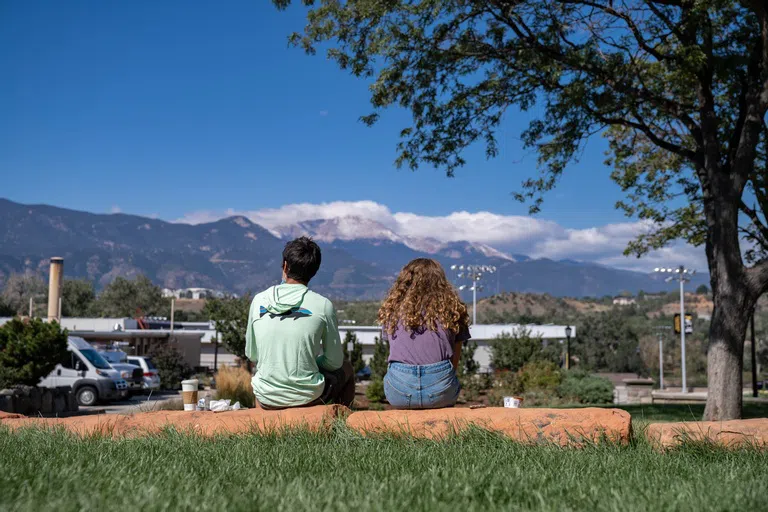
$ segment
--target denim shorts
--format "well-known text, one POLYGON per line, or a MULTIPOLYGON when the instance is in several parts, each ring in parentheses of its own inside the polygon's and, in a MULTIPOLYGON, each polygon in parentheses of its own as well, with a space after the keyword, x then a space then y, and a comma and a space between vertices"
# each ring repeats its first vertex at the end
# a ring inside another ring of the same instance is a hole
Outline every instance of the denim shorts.
POLYGON ((454 406, 460 391, 460 386, 453 367, 450 361, 445 361, 429 365, 412 365, 396 362, 390 363, 384 379, 384 389, 387 400, 394 408, 409 409, 428 409, 454 406))

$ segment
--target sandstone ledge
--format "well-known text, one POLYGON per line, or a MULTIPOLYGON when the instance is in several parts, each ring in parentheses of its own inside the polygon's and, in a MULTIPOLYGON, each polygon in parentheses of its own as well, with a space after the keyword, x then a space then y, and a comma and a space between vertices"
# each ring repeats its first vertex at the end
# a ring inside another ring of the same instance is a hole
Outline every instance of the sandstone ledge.
POLYGON ((656 449, 665 449, 675 447, 690 441, 711 443, 730 448, 753 446, 757 447, 768 448, 768 418, 758 418, 758 419, 698 422, 657 423, 649 424, 644 434, 648 440, 656 449))
POLYGON ((312 431, 321 431, 329 429, 335 419, 348 413, 348 409, 342 406, 331 405, 273 411, 266 411, 258 408, 245 410, 216 413, 212 412, 156 411, 122 415, 93 415, 58 418, 12 417, 17 415, 0 415, 0 424, 13 430, 26 427, 39 428, 62 428, 82 436, 98 434, 105 435, 134 437, 156 433, 170 427, 183 432, 190 432, 206 436, 222 434, 253 432, 276 432, 288 428, 307 428, 312 431))
POLYGON ((347 419, 347 426, 363 434, 402 433, 424 438, 437 439, 465 429, 471 425, 488 430, 498 432, 514 440, 529 444, 552 443, 563 446, 608 441, 624 444, 628 443, 631 435, 631 415, 624 410, 601 408, 544 409, 483 408, 479 409, 455 408, 430 410, 393 410, 377 412, 369 411, 352 413, 347 419))

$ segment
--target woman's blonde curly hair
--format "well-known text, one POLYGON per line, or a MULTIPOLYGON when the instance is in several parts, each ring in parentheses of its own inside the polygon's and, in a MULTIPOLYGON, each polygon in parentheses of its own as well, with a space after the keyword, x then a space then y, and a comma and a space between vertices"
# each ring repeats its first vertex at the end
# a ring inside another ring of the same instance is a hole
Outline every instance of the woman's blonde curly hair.
POLYGON ((419 258, 411 261, 402 269, 378 312, 378 322, 389 335, 393 336, 400 323, 412 332, 424 327, 436 331, 438 322, 443 329, 457 333, 469 324, 467 309, 448 280, 442 267, 437 261, 425 258, 419 258))

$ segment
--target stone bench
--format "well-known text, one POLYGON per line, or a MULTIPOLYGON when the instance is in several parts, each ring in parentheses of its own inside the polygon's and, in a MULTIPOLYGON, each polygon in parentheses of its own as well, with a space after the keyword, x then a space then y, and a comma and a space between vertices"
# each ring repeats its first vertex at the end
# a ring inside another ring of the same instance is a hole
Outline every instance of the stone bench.
POLYGON ((729 448, 735 448, 751 446, 768 448, 768 418, 759 418, 757 419, 721 421, 697 422, 653 423, 648 425, 645 431, 646 439, 656 448, 662 450, 675 447, 689 441, 710 443, 729 448))
POLYGON ((200 435, 209 436, 221 433, 270 432, 278 432, 286 428, 306 428, 312 431, 320 431, 329 429, 336 418, 346 414, 350 411, 343 406, 331 405, 273 411, 266 411, 258 408, 245 410, 221 412, 202 411, 198 412, 167 411, 142 412, 133 414, 97 415, 88 415, 64 418, 48 418, 20 417, 16 415, 0 415, 0 425, 15 429, 27 427, 61 428, 82 436, 97 434, 134 437, 156 433, 170 427, 179 431, 192 432, 200 435))
POLYGON ((82 436, 95 434, 133 437, 157 433, 169 427, 182 431, 208 436, 221 433, 274 432, 293 427, 321 431, 329 429, 337 418, 345 417, 348 427, 363 434, 407 434, 423 438, 438 439, 472 426, 500 433, 512 439, 526 443, 553 443, 564 446, 606 441, 627 444, 631 431, 631 418, 627 412, 616 409, 594 408, 563 409, 455 408, 431 410, 393 410, 378 412, 369 411, 352 413, 345 407, 332 405, 274 411, 255 409, 217 413, 207 412, 160 411, 120 415, 92 415, 63 418, 39 418, 14 415, 0 415, 0 424, 15 429, 26 427, 61 428, 82 436))
POLYGON ((400 410, 354 412, 347 419, 347 426, 365 435, 376 434, 399 433, 433 439, 443 438, 472 425, 484 429, 497 432, 517 441, 530 444, 543 443, 553 443, 563 446, 600 442, 604 440, 624 444, 629 443, 631 432, 631 415, 624 410, 601 408, 542 409, 482 408, 478 409, 460 408, 404 411, 400 410))

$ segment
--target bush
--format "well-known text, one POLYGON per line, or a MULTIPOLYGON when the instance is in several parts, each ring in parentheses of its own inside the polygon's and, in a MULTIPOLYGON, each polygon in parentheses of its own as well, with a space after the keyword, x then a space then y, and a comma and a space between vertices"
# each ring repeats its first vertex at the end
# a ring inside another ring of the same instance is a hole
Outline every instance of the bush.
POLYGON ((521 368, 527 363, 533 361, 550 359, 554 357, 551 350, 545 352, 540 337, 532 337, 529 331, 523 329, 519 329, 510 334, 503 334, 491 342, 491 363, 494 369, 499 370, 507 370, 515 372, 521 368))
POLYGON ((347 331, 343 343, 344 358, 349 360, 352 365, 354 373, 356 374, 360 371, 365 368, 365 363, 362 356, 363 352, 362 344, 358 340, 357 335, 350 331, 347 331), (352 344, 352 349, 349 353, 349 344, 352 344))
POLYGON ((148 354, 151 358, 160 375, 162 389, 176 390, 180 388, 182 380, 186 379, 192 375, 193 371, 183 358, 180 352, 170 344, 161 342, 152 346, 148 354))
POLYGON ((386 398, 384 390, 383 380, 379 379, 373 379, 369 384, 366 390, 366 396, 370 403, 378 403, 383 402, 386 398))
POLYGON ((33 319, 25 321, 15 318, 0 327, 0 389, 17 385, 36 386, 42 379, 52 372, 54 368, 68 356, 67 343, 67 330, 62 330, 57 322, 46 323, 39 319, 33 319))
POLYGON ((475 375, 464 375, 459 378, 463 395, 464 401, 474 401, 478 399, 483 384, 480 378, 475 375))
POLYGON ((218 371, 216 375, 216 395, 217 399, 230 399, 234 405, 238 400, 243 407, 255 407, 255 398, 252 387, 251 375, 244 367, 237 367, 223 366, 218 371))
POLYGON ((524 392, 537 391, 541 391, 555 393, 562 380, 562 375, 559 369, 554 363, 547 361, 533 361, 521 368, 517 375, 517 381, 524 392))
POLYGON ((549 361, 532 361, 523 366, 518 372, 498 372, 494 387, 488 394, 490 405, 499 406, 503 405, 503 396, 521 396, 524 400, 524 405, 528 406, 539 405, 558 405, 560 401, 557 391, 562 378, 559 368, 553 363, 549 361))
POLYGON ((477 342, 471 339, 462 344, 462 347, 459 364, 457 370, 459 378, 466 376, 470 377, 477 374, 480 366, 474 358, 477 347, 477 342))
POLYGON ((593 376, 584 371, 578 370, 573 370, 566 373, 558 389, 558 394, 568 401, 589 404, 608 404, 613 402, 613 386, 609 380, 602 377, 593 376))
POLYGON ((371 376, 371 380, 382 380, 387 372, 388 366, 388 360, 390 348, 388 340, 377 337, 376 336, 375 341, 374 353, 370 362, 371 376))

